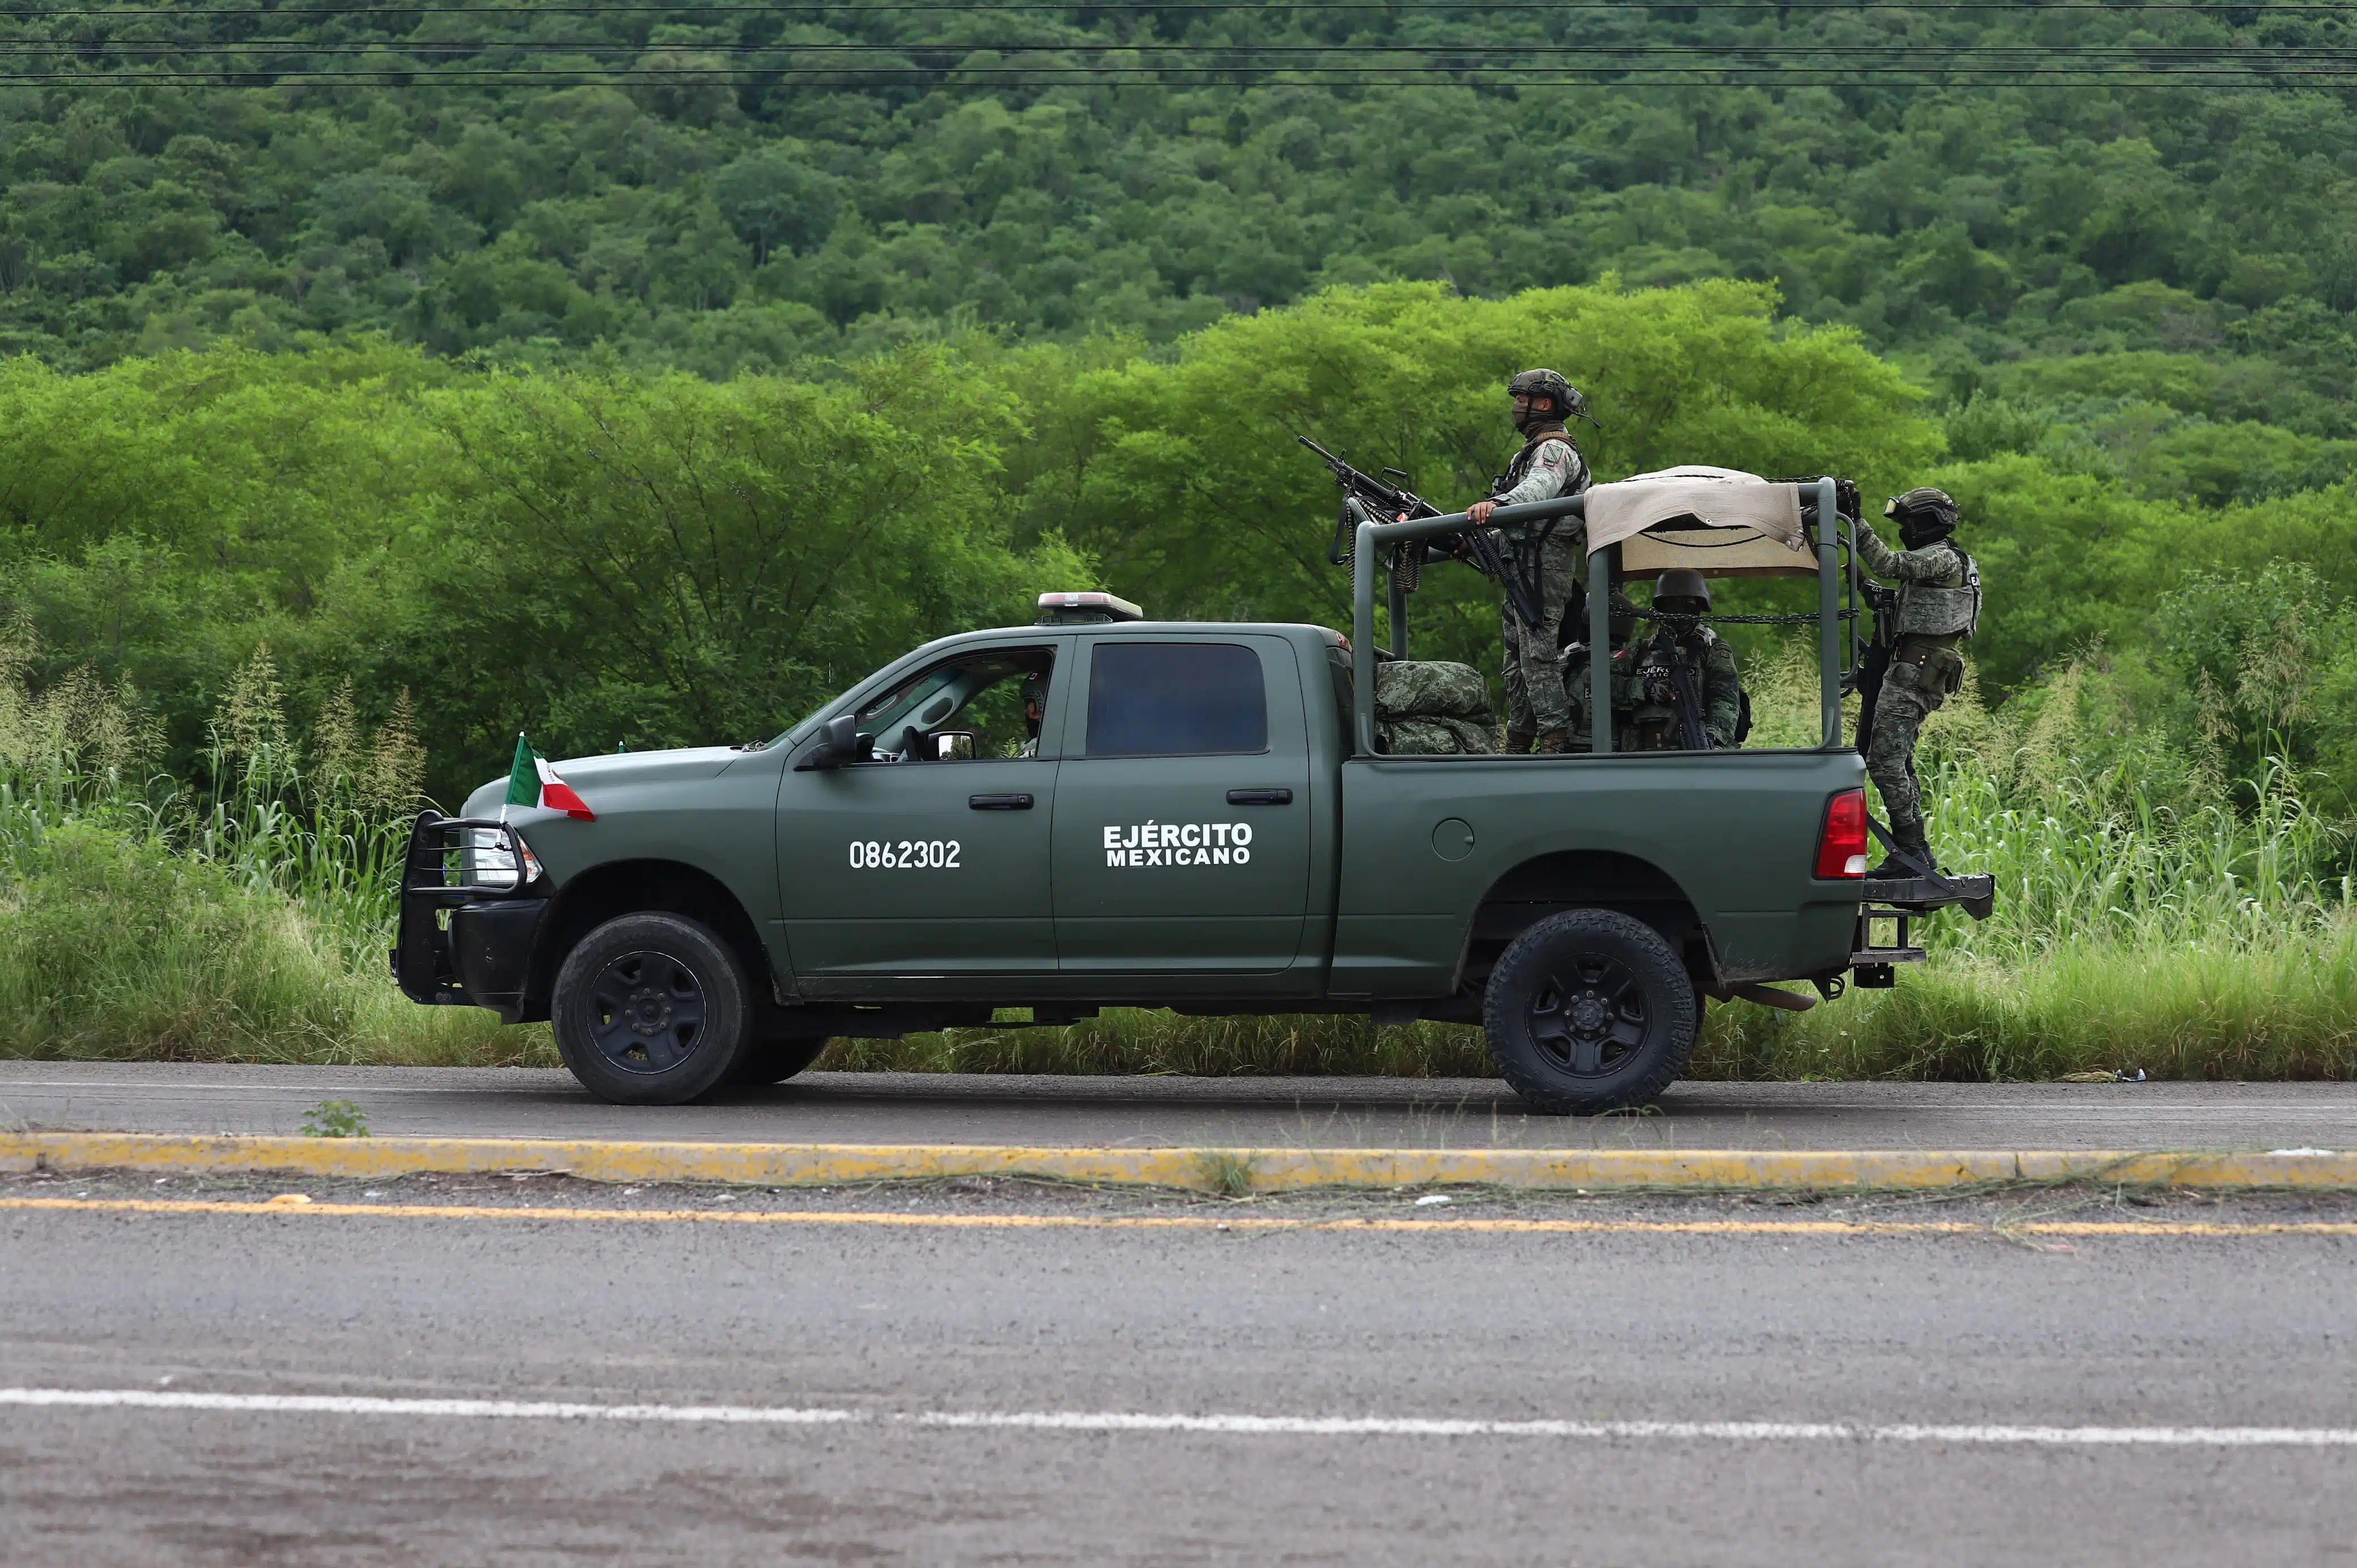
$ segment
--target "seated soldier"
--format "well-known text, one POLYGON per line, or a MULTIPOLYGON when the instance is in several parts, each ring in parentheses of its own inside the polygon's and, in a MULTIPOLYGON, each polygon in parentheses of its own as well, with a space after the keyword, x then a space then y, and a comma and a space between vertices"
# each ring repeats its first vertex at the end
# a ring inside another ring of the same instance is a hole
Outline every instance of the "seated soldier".
POLYGON ((1020 689, 1026 736, 1014 755, 1021 758, 1036 758, 1044 718, 1047 682, 1044 672, 1026 674, 1022 681, 1020 689))
MULTIPOLYGON (((1636 607, 1621 589, 1614 589, 1610 600, 1609 638, 1612 647, 1612 673, 1608 677, 1614 692, 1613 746, 1617 751, 1630 748, 1627 726, 1631 705, 1622 697, 1623 677, 1630 667, 1629 640, 1636 627, 1636 607)), ((1572 736, 1566 749, 1574 753, 1589 751, 1591 745, 1588 709, 1591 693, 1587 645, 1583 639, 1567 642, 1558 660, 1566 689, 1572 720, 1572 736)), ((1583 619, 1578 629, 1584 635, 1587 626, 1583 619)))
POLYGON ((1728 747, 1737 745, 1742 701, 1738 668, 1731 648, 1698 618, 1711 607, 1707 585, 1698 571, 1674 569, 1660 575, 1652 600, 1652 624, 1631 650, 1628 673, 1615 679, 1616 709, 1624 696, 1629 704, 1630 750, 1691 750, 1728 747))

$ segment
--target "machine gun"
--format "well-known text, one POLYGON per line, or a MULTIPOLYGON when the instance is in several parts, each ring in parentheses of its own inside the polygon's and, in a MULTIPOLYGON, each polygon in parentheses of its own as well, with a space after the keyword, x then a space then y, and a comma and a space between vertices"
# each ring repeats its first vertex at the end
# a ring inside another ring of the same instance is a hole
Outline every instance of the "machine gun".
MULTIPOLYGON (((1404 482, 1396 485, 1360 471, 1305 435, 1296 439, 1327 464, 1344 497, 1329 552, 1330 564, 1350 565, 1355 550, 1356 526, 1361 521, 1405 521, 1446 515, 1403 486, 1410 477, 1399 469, 1384 468, 1384 475, 1404 482)), ((1490 529, 1469 528, 1424 543, 1403 544, 1390 565, 1396 584, 1411 589, 1426 559, 1461 560, 1501 585, 1510 611, 1525 628, 1536 628, 1544 618, 1537 585, 1511 571, 1490 529)))

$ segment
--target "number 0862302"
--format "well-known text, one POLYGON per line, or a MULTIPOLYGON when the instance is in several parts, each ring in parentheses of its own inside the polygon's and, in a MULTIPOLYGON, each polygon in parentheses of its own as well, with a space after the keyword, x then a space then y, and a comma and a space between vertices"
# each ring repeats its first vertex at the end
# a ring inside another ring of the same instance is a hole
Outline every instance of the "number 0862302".
POLYGON ((856 869, 960 869, 961 842, 957 841, 854 841, 848 844, 849 865, 856 869))

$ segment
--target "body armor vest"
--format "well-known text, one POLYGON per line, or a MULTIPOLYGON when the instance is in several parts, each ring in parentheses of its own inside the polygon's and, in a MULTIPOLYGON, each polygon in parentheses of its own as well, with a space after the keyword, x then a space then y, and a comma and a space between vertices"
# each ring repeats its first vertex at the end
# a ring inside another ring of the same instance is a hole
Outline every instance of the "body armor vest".
POLYGON ((1575 457, 1582 465, 1580 480, 1570 493, 1576 493, 1586 488, 1587 478, 1584 457, 1563 426, 1541 431, 1528 438, 1524 446, 1510 462, 1506 469, 1493 478, 1489 492, 1492 497, 1501 495, 1516 487, 1525 478, 1542 446, 1551 441, 1561 441, 1571 447, 1575 457))
POLYGON ((1982 587, 1976 566, 1968 554, 1950 541, 1943 541, 1958 560, 1958 567, 1939 583, 1910 582, 1900 585, 1896 630, 1899 636, 1970 636, 1975 631, 1982 601, 1982 587))

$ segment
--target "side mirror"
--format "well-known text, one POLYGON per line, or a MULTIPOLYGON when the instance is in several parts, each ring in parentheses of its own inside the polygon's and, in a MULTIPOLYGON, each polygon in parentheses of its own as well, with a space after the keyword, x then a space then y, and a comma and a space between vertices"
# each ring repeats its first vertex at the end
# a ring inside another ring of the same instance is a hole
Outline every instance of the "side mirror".
POLYGON ((932 749, 931 754, 934 760, 973 760, 976 756, 976 735, 971 731, 936 731, 928 738, 932 749))
POLYGON ((843 714, 828 720, 823 727, 822 739, 796 766, 796 771, 836 769, 856 760, 860 740, 856 716, 843 714))

